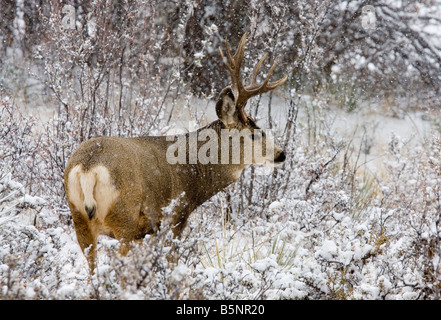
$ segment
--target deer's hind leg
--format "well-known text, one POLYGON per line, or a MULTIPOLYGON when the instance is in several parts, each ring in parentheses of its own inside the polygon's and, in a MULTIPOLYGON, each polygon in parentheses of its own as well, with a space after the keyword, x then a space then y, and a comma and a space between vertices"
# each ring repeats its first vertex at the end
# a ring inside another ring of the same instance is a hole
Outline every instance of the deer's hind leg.
POLYGON ((95 229, 91 222, 85 214, 81 212, 75 207, 69 203, 71 211, 76 233, 77 239, 80 246, 88 261, 91 273, 93 273, 96 265, 96 254, 97 238, 97 234, 95 229))
POLYGON ((110 229, 116 239, 120 241, 121 245, 119 252, 123 255, 127 254, 129 247, 129 243, 135 240, 141 239, 145 234, 145 218, 139 207, 125 201, 120 198, 111 206, 105 218, 104 223, 107 228, 110 229))

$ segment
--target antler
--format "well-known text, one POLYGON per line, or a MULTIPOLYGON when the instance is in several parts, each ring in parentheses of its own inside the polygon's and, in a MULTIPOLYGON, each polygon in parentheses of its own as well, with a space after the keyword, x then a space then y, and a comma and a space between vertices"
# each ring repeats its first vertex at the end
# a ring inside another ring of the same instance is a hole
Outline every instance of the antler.
POLYGON ((232 81, 233 92, 236 102, 236 106, 240 119, 244 123, 248 122, 248 118, 244 110, 246 104, 248 99, 254 96, 273 90, 284 83, 287 79, 286 75, 280 80, 273 82, 268 82, 276 65, 277 58, 271 67, 263 83, 258 85, 256 81, 259 70, 268 53, 265 54, 256 65, 254 70, 251 84, 245 88, 240 77, 240 70, 244 55, 244 49, 246 41, 247 33, 246 31, 241 39, 235 54, 232 56, 229 48, 228 39, 225 40, 226 52, 230 62, 229 64, 220 47, 219 50, 225 64, 230 73, 232 81))

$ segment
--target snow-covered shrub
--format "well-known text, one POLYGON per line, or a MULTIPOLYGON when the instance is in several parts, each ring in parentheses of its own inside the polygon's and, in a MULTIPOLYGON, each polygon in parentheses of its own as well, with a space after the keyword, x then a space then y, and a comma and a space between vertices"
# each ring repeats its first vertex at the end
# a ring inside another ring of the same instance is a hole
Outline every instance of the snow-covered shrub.
POLYGON ((172 233, 166 231, 147 237, 132 246, 131 250, 123 257, 114 250, 119 246, 118 241, 112 240, 101 241, 103 246, 99 255, 99 264, 96 273, 92 278, 93 296, 100 299, 189 299, 194 293, 190 291, 189 284, 191 277, 193 266, 198 263, 196 238, 173 239, 172 233))
POLYGON ((41 242, 35 240, 36 229, 34 225, 37 223, 38 216, 46 202, 41 198, 26 194, 24 186, 20 183, 11 179, 12 174, 2 170, 0 173, 0 279, 0 298, 22 298, 33 294, 33 289, 27 290, 21 281, 36 273, 39 266, 29 259, 29 255, 39 255, 48 250, 41 242))
POLYGON ((25 116, 20 112, 15 104, 11 103, 10 98, 6 96, 1 98, 0 107, 0 166, 4 172, 8 171, 15 177, 19 177, 20 181, 27 181, 29 184, 25 186, 30 188, 35 179, 38 179, 38 167, 41 159, 35 156, 40 147, 40 143, 39 138, 35 131, 37 119, 31 116, 25 116))
MULTIPOLYGON (((388 65, 390 55, 378 54, 368 61, 362 57, 371 49, 390 51, 378 38, 385 27, 411 48, 425 47, 424 32, 411 31, 404 39, 399 33, 409 31, 402 21, 414 21, 411 14, 395 12, 383 3, 377 10, 386 25, 372 33, 357 29, 357 18, 364 2, 354 0, 339 4, 328 2, 297 2, 295 6, 285 1, 278 3, 247 1, 240 3, 251 8, 222 21, 234 8, 227 5, 221 15, 218 10, 225 2, 101 1, 76 3, 76 26, 71 30, 62 29, 63 13, 59 5, 42 8, 39 18, 45 41, 34 47, 34 54, 43 72, 38 76, 58 102, 58 113, 48 121, 22 114, 10 98, 1 98, 0 118, 0 298, 49 299, 171 299, 192 298, 215 299, 440 299, 440 226, 441 146, 436 134, 410 147, 396 135, 389 142, 383 170, 377 175, 370 175, 361 158, 374 139, 354 140, 350 137, 335 136, 330 124, 329 102, 341 102, 354 108, 353 91, 342 93, 333 65, 352 66, 349 79, 370 71, 378 78, 378 67, 400 71, 404 57, 394 60, 397 66, 388 65), (101 236, 98 245, 98 268, 95 275, 90 275, 85 257, 79 247, 64 196, 63 179, 65 163, 79 143, 94 135, 134 136, 144 134, 162 134, 163 124, 181 112, 178 101, 187 100, 181 106, 194 117, 198 105, 190 105, 191 88, 213 93, 229 82, 216 49, 227 36, 233 47, 243 28, 250 31, 244 74, 250 73, 252 63, 265 51, 278 54, 280 61, 277 69, 293 73, 289 91, 250 101, 249 110, 263 128, 274 130, 275 138, 288 155, 284 166, 263 176, 255 166, 245 170, 240 180, 204 204, 193 213, 182 239, 173 239, 166 227, 136 243, 125 257, 119 254, 119 241, 101 236), (323 85, 336 85, 318 94, 321 83, 314 85, 312 98, 304 95, 316 78, 313 71, 321 68, 331 72, 323 85), (334 46, 344 43, 350 49, 354 40, 367 42, 355 51, 334 51, 334 46), (89 30, 91 20, 101 27, 89 30), (348 28, 350 33, 339 34, 340 28, 348 28), (325 57, 322 52, 337 53, 325 57)), ((429 75, 429 84, 439 82, 435 57, 420 64, 419 72, 429 75)), ((424 57, 409 53, 419 64, 424 57)), ((433 57, 433 46, 424 52, 433 57)), ((420 6, 406 1, 406 7, 420 6)), ((410 68, 405 75, 418 73, 410 68)))
POLYGON ((9 97, 2 98, 0 113, 0 121, 2 125, 0 128, 0 165, 2 169, 7 171, 11 174, 13 178, 23 182, 25 189, 30 193, 44 195, 50 205, 62 203, 64 195, 63 186, 63 175, 65 163, 72 149, 75 145, 75 140, 71 137, 75 134, 68 128, 64 128, 62 135, 59 130, 57 117, 43 126, 36 116, 24 115, 15 104, 11 102, 9 97))
POLYGON ((1 292, 3 298, 116 299, 146 298, 161 299, 198 298, 213 299, 435 299, 439 297, 440 270, 440 197, 440 145, 438 136, 428 137, 423 147, 408 148, 398 136, 391 137, 381 178, 367 185, 360 170, 355 170, 360 164, 348 158, 344 166, 331 148, 308 148, 302 135, 309 135, 307 130, 298 130, 295 151, 290 152, 291 160, 273 175, 259 176, 250 185, 251 169, 243 173, 244 185, 235 184, 228 192, 218 195, 200 207, 190 218, 189 225, 181 239, 172 239, 166 228, 134 245, 125 257, 118 253, 119 242, 103 236, 99 239, 98 258, 98 271, 91 279, 86 261, 77 243, 68 212, 63 205, 42 206, 38 200, 31 201, 35 209, 23 203, 24 188, 12 179, 13 174, 3 172, 1 182, 0 252, 1 292), (271 181, 275 181, 269 191, 264 190, 271 181), (261 199, 265 193, 275 197, 261 199), (290 178, 286 182, 275 175, 290 178), (229 207, 229 218, 225 219, 229 207))
POLYGON ((25 188, 22 184, 15 181, 11 178, 11 173, 0 171, 0 203, 1 207, 0 216, 2 219, 0 225, 11 219, 13 219, 16 214, 22 210, 28 208, 37 209, 45 204, 45 200, 39 197, 34 197, 29 195, 25 193, 25 188))
POLYGON ((394 134, 389 142, 389 159, 386 164, 387 176, 389 180, 381 186, 383 196, 381 204, 384 211, 382 220, 384 224, 384 233, 388 240, 384 255, 389 257, 384 260, 384 265, 388 270, 389 281, 402 291, 407 290, 408 294, 421 299, 440 299, 441 267, 440 263, 441 255, 440 239, 441 235, 441 200, 440 196, 441 178, 441 146, 439 136, 435 135, 430 136, 423 141, 421 145, 415 148, 406 148, 402 140, 394 134))

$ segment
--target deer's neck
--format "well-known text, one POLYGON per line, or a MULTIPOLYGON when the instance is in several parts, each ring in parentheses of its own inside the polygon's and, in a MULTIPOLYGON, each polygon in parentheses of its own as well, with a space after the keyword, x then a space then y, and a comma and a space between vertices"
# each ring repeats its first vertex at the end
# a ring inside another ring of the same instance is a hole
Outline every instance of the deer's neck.
MULTIPOLYGON (((246 165, 242 164, 233 164, 229 163, 225 164, 221 164, 221 130, 225 128, 221 121, 217 120, 205 127, 199 129, 195 132, 190 133, 189 135, 194 134, 198 135, 207 129, 212 131, 211 140, 215 132, 217 139, 217 144, 218 159, 217 163, 210 163, 202 164, 199 158, 197 163, 176 165, 173 170, 180 176, 182 191, 185 192, 185 199, 187 197, 188 209, 191 213, 195 208, 209 199, 214 195, 238 179, 246 165)), ((207 147, 208 140, 197 142, 197 151, 199 152, 203 146, 207 147)))
POLYGON ((161 200, 151 202, 149 208, 160 216, 162 209, 172 204, 176 214, 174 218, 174 231, 177 235, 185 226, 191 212, 214 195, 238 179, 245 168, 245 164, 236 164, 216 162, 205 163, 190 157, 192 152, 200 153, 201 148, 206 147, 207 139, 200 141, 196 138, 196 146, 190 147, 190 140, 207 130, 211 131, 211 137, 219 144, 216 149, 218 153, 218 160, 221 160, 221 149, 222 129, 225 128, 221 121, 215 121, 209 125, 194 132, 173 137, 147 137, 135 138, 145 152, 143 155, 145 167, 150 169, 144 171, 148 174, 152 172, 158 172, 163 179, 155 181, 155 176, 144 176, 144 187, 148 198, 161 200), (175 161, 179 156, 179 149, 185 154, 184 161, 175 161))

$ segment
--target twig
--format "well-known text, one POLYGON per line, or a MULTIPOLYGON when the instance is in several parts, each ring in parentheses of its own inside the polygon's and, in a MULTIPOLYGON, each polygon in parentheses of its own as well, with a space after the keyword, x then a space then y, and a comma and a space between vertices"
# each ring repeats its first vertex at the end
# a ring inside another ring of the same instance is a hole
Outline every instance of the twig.
POLYGON ((309 182, 307 188, 306 186, 305 195, 306 199, 308 199, 310 194, 309 193, 311 187, 314 182, 316 182, 325 171, 326 167, 332 162, 333 162, 340 151, 340 149, 338 149, 331 159, 330 159, 324 164, 321 163, 319 167, 314 170, 311 180, 309 182))

